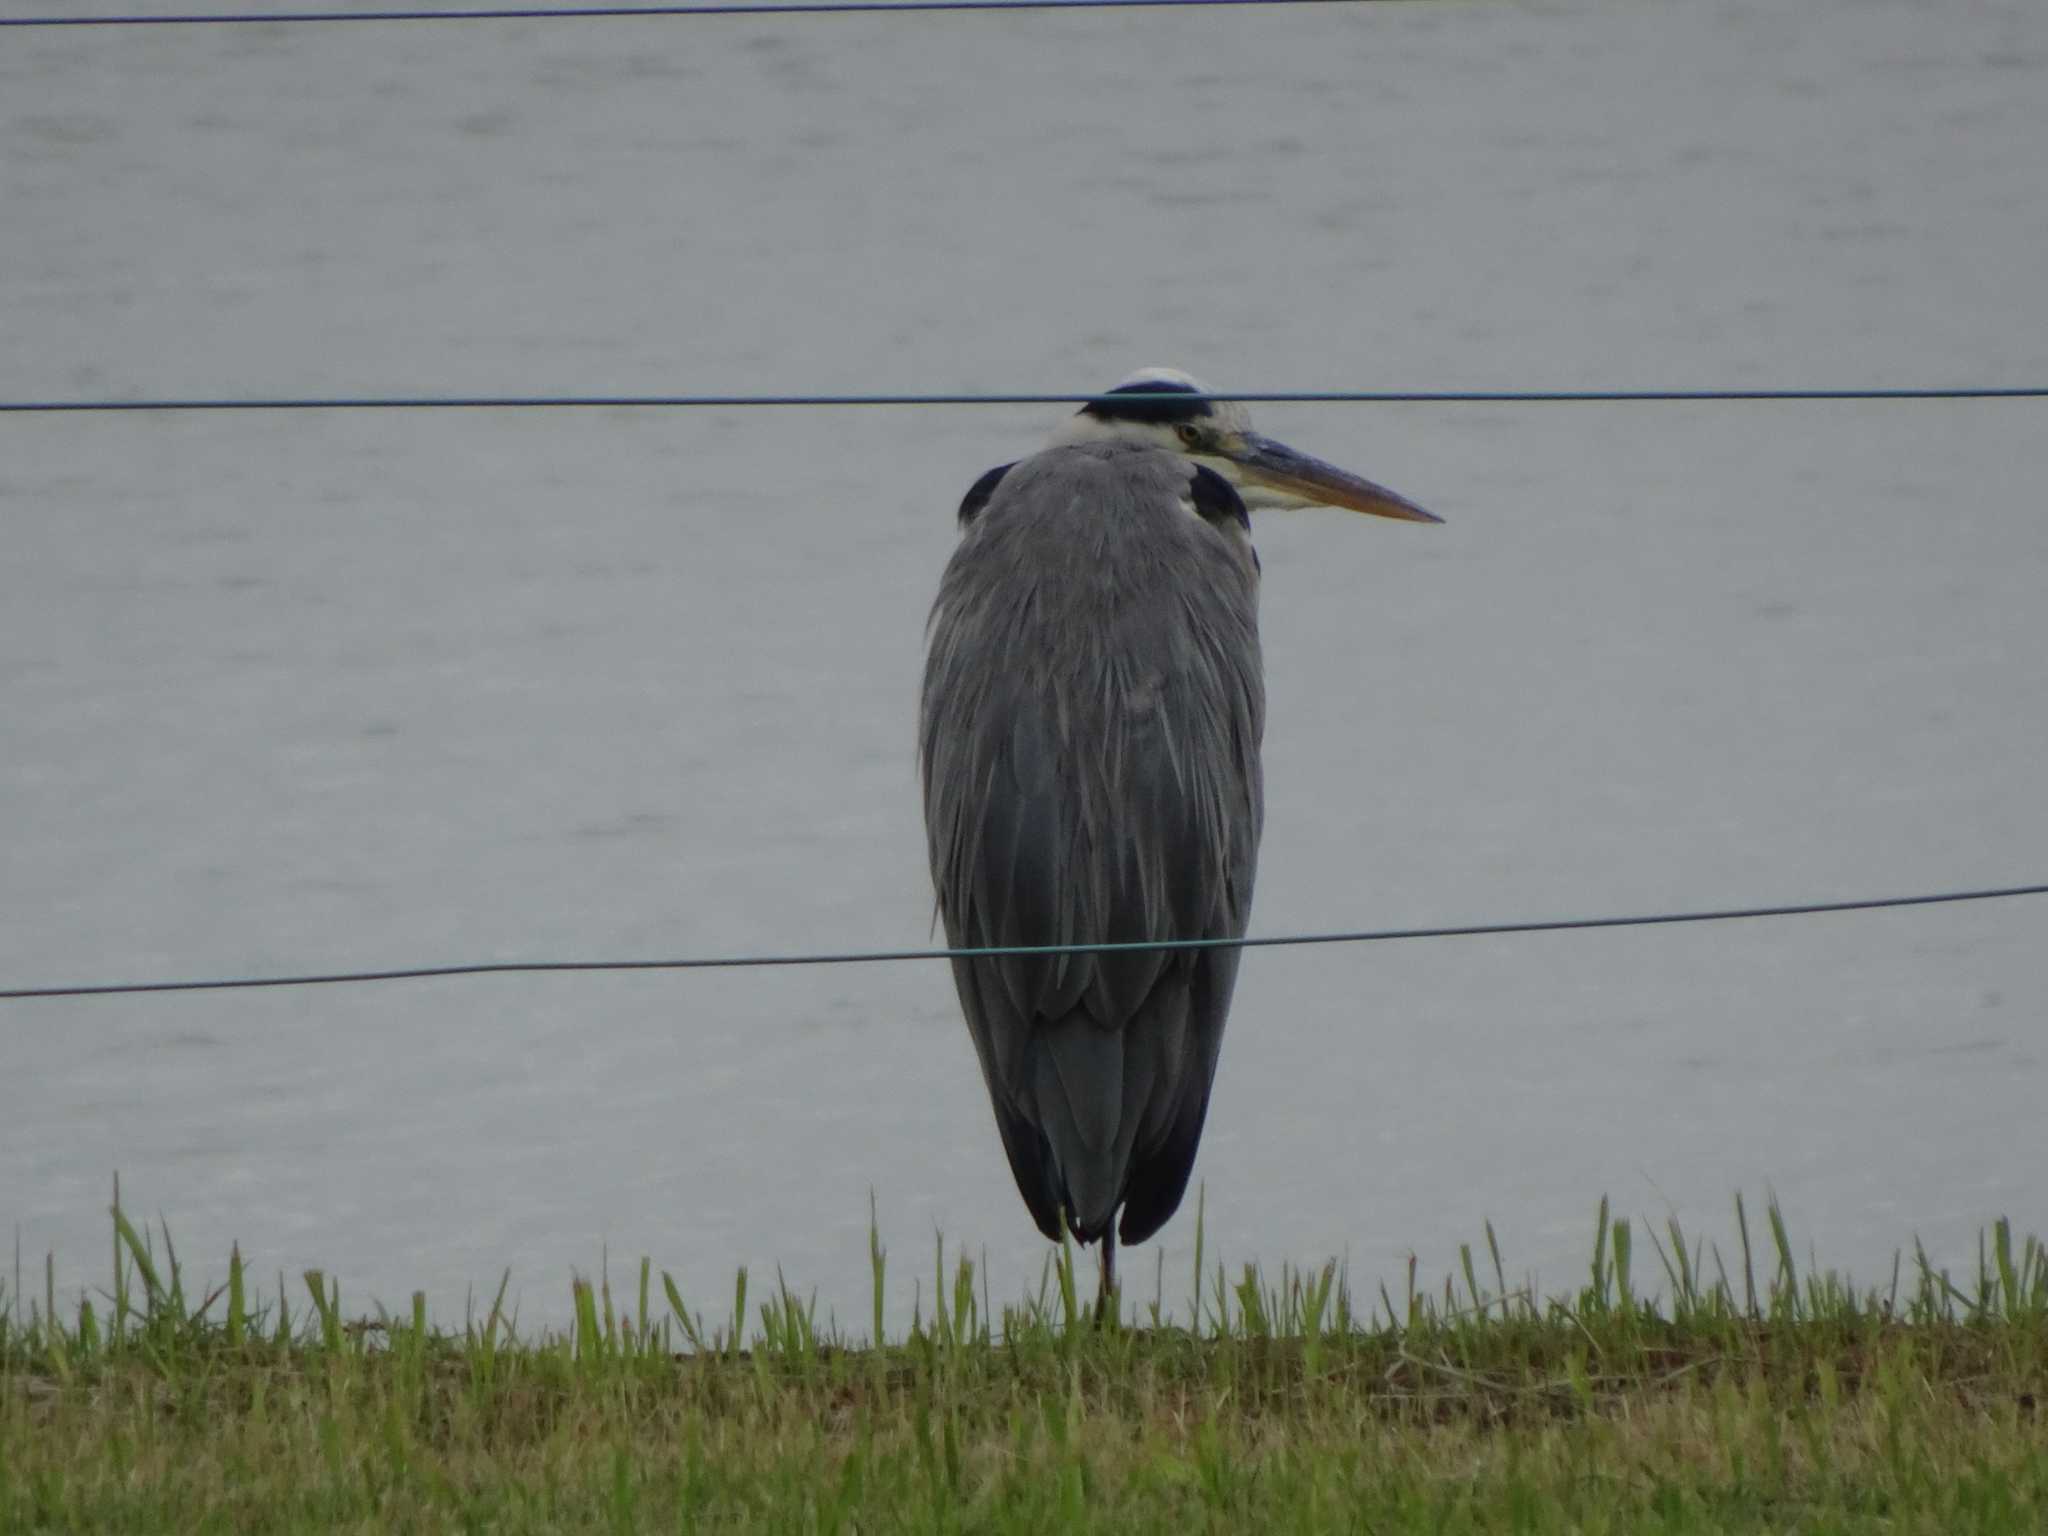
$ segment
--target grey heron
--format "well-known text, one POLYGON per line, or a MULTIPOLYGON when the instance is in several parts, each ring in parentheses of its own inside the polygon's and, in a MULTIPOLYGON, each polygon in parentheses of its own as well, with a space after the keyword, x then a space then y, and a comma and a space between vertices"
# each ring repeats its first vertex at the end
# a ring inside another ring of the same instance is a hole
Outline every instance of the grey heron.
MULTIPOLYGON (((959 506, 960 537, 930 615, 918 743, 932 874, 948 943, 957 948, 1240 938, 1246 933, 1263 813, 1260 749, 1265 707, 1257 618, 1259 571, 1247 510, 1326 505, 1420 523, 1440 520, 1394 492, 1255 433, 1241 403, 1214 400, 1186 373, 1153 367, 1134 374, 1066 420, 1042 452, 983 474, 959 506)), ((1115 1247, 1150 1238, 1181 1203, 1202 1131, 1241 951, 1223 948, 954 959, 953 976, 1015 1183, 1041 1232, 1101 1244, 1099 1315, 1115 1306, 1115 1247)))

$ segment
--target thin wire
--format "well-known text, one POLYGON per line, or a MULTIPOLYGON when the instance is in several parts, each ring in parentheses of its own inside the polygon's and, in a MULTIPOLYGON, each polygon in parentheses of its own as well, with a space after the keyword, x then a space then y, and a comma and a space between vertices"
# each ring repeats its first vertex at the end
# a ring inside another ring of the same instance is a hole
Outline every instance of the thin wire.
POLYGON ((1047 405, 1151 399, 1264 403, 1487 404, 1983 400, 2048 398, 2048 386, 1934 386, 1893 388, 1618 389, 1433 391, 1246 391, 1236 392, 1126 391, 1110 396, 1100 391, 977 393, 587 395, 361 396, 261 398, 170 398, 123 400, 0 400, 0 414, 409 410, 861 407, 1047 405))
POLYGON ((398 22, 595 19, 903 12, 1030 11, 1180 7, 1263 7, 1287 5, 1390 3, 1386 0, 772 0, 764 4, 724 3, 574 7, 508 7, 473 9, 392 9, 369 11, 330 11, 53 16, 0 19, 0 27, 46 28, 398 22))
POLYGON ((723 969, 1229 948, 1244 949, 1682 924, 1901 908, 2048 894, 2048 883, 1907 896, 1637 915, 1258 937, 1029 946, 887 950, 802 954, 766 954, 650 960, 499 962, 287 976, 0 989, 0 1000, 322 985, 524 973, 723 969))

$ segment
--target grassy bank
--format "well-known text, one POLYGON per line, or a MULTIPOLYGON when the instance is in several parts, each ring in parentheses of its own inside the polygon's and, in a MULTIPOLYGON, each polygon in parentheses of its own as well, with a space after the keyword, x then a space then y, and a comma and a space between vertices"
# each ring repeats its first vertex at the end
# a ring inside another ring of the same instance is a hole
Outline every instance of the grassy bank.
MULTIPOLYGON (((949 1531, 1736 1531, 2037 1533, 2048 1529, 2048 1256, 2001 1225, 1986 1234, 1975 1273, 1954 1278, 1911 1256, 1875 1291, 1803 1269, 1775 1208, 1726 1266, 1672 1228, 1655 1235, 1609 1220, 1602 1204, 1585 1286, 1572 1296, 1538 1299, 1512 1287, 1488 1237, 1443 1291, 1354 1297, 1334 1268, 1269 1278, 1197 1265, 1176 1326, 1128 1299, 1124 1326, 1096 1329, 1070 1263, 1052 1264, 1034 1295, 993 1311, 984 1276, 940 1253, 920 1269, 924 1305, 908 1336, 875 1348, 822 1334, 812 1308, 779 1283, 763 1298, 743 1273, 715 1322, 644 1262, 623 1286, 575 1284, 575 1326, 566 1334, 518 1338, 495 1306, 459 1330, 431 1327, 418 1297, 409 1316, 348 1317, 332 1281, 316 1273, 259 1302, 237 1256, 216 1295, 189 1296, 166 1234, 151 1241, 115 1212, 115 1274, 107 1292, 65 1307, 49 1285, 0 1305, 0 1530, 311 1529, 949 1531)), ((876 1245, 874 1305, 904 1280, 876 1245)))

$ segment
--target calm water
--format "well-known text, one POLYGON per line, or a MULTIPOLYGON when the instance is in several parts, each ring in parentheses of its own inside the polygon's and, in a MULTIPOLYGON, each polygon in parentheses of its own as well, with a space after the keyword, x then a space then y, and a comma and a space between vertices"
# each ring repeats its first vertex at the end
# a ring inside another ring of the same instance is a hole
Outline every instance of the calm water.
MULTIPOLYGON (((0 395, 1087 389, 1159 360, 1238 388, 1910 384, 2048 381, 2048 16, 2035 4, 1482 5, 0 35, 0 395)), ((966 484, 1039 441, 1056 410, 931 410, 0 419, 0 975, 17 984, 537 957, 617 957, 923 943, 930 914, 910 741, 922 622, 966 484)), ((1264 517, 1271 807, 1255 928, 1272 932, 1874 894, 2042 879, 2048 870, 2048 529, 2042 405, 2029 404, 1265 409, 1263 426, 1408 492, 1451 520, 1427 531, 1321 513, 1264 517)), ((425 1287, 444 1318, 511 1264, 526 1319, 561 1317, 570 1270, 650 1254, 700 1297, 776 1262, 843 1318, 865 1318, 869 1190, 908 1287, 937 1229, 989 1259, 999 1294, 1035 1281, 1041 1248, 1011 1188, 943 968, 536 978, 0 1006, 0 1220, 70 1288, 105 1281, 109 1175, 216 1279, 234 1239, 262 1272, 326 1265, 355 1307, 425 1287)), ((1774 1188, 1821 1257, 1877 1279, 1912 1233, 1957 1260, 1992 1215, 2046 1228, 2048 908, 2038 901, 1733 926, 1264 952, 1247 962, 1202 1159, 1212 1241, 1235 1261, 1348 1256, 1360 1282, 1443 1263, 1491 1217, 1512 1269, 1570 1285, 1599 1199, 1728 1241, 1731 1194, 1774 1188)), ((1164 1233, 1169 1298, 1185 1295, 1191 1212, 1164 1233)))

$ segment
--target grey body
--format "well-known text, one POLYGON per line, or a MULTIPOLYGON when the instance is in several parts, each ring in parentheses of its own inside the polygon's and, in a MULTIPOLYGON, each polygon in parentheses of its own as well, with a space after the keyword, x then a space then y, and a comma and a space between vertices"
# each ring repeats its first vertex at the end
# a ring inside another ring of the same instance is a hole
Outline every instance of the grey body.
MULTIPOLYGON (((959 948, 1239 939, 1247 928, 1263 813, 1260 753, 1265 704, 1257 627, 1258 573, 1247 509, 1334 506, 1406 522, 1439 521, 1397 493, 1255 432, 1241 403, 1213 396, 1181 371, 1147 367, 1087 403, 1056 431, 1051 449, 981 475, 961 504, 962 539, 944 575, 930 623, 919 737, 931 866, 948 941, 959 948)), ((1222 947, 955 959, 955 982, 1016 1183, 1041 1231, 1102 1244, 1098 1318, 1113 1315, 1115 1244, 1147 1239, 1174 1213, 1186 1188, 1207 1110, 1241 951, 1222 947)))
MULTIPOLYGON (((1241 937, 1248 922, 1263 811, 1260 760, 1264 697, 1257 624, 1258 573, 1242 502, 1210 472, 1162 448, 1108 440, 1051 448, 1011 467, 972 514, 932 610, 919 737, 931 865, 948 943, 965 947, 1241 937), (1228 496, 1228 507, 1191 493, 1199 475, 1228 496)), ((955 960, 954 977, 1014 1177, 1040 1230, 1056 1238, 1062 1218, 1083 1242, 1117 1233, 1127 1244, 1150 1237, 1176 1209, 1185 1190, 1207 1109, 1240 952, 1227 949, 955 960)))

